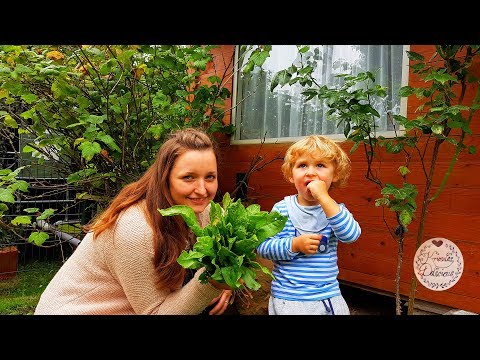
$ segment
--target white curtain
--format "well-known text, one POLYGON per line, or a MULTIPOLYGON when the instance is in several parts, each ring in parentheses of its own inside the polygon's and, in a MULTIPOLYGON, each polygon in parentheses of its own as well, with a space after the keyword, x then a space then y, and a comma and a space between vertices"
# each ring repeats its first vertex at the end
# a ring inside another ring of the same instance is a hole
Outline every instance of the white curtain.
MULTIPOLYGON (((274 45, 262 70, 256 69, 247 75, 240 73, 237 80, 237 87, 235 123, 237 130, 235 140, 245 140, 269 138, 297 137, 312 134, 343 134, 343 128, 337 128, 335 121, 328 120, 326 114, 327 109, 315 98, 307 102, 301 92, 305 89, 297 83, 293 85, 277 86, 273 93, 270 90, 271 81, 276 72, 287 68, 298 60, 298 51, 296 45, 274 45)), ((332 87, 340 81, 335 75, 342 73, 351 73, 355 75, 368 70, 375 74, 376 83, 387 87, 388 96, 386 100, 375 104, 377 111, 382 115, 377 124, 377 131, 393 130, 393 126, 387 119, 386 110, 398 115, 400 108, 400 99, 398 91, 402 85, 402 63, 404 52, 402 45, 310 45, 310 52, 316 52, 318 61, 313 75, 319 83, 332 87)))

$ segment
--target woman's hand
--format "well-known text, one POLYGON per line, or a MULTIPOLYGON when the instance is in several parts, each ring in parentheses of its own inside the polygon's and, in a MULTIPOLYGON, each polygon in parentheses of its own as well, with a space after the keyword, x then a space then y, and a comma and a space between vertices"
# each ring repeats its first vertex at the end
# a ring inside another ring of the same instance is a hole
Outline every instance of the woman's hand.
POLYGON ((216 302, 216 305, 209 311, 209 315, 220 315, 224 313, 228 306, 231 300, 232 296, 232 290, 222 290, 222 293, 218 296, 213 299, 212 300, 209 304, 209 306, 215 304, 216 302))

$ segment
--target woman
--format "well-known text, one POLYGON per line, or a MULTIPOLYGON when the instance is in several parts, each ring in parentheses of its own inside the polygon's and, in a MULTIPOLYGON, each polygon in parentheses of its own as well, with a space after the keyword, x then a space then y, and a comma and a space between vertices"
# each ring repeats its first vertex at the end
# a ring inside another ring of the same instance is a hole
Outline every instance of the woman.
POLYGON ((188 205, 196 212, 199 223, 204 227, 209 223, 209 203, 214 197, 218 188, 217 175, 217 156, 211 139, 203 132, 193 129, 185 129, 174 132, 159 150, 155 162, 139 180, 124 187, 114 199, 106 210, 86 227, 88 232, 76 250, 60 269, 45 289, 35 310, 35 314, 183 314, 199 314, 211 304, 210 315, 219 315, 224 312, 233 293, 225 284, 219 284, 213 280, 206 284, 201 284, 198 278, 204 269, 199 269, 190 280, 186 271, 176 261, 181 252, 192 247, 195 237, 180 216, 162 217, 157 209, 178 205, 188 205))

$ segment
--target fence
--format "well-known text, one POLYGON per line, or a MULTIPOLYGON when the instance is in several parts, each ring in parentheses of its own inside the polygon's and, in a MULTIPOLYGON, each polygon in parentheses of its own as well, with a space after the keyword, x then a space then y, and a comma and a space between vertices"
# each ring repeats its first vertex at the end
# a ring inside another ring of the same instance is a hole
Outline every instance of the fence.
MULTIPOLYGON (((19 136, 17 132, 4 133, 6 129, 2 129, 2 136, 5 140, 0 147, 0 168, 9 168, 14 170, 21 166, 26 166, 16 179, 27 181, 30 185, 26 193, 18 192, 15 202, 9 206, 9 210, 2 219, 7 224, 18 215, 28 215, 24 209, 37 208, 40 213, 47 209, 56 209, 55 213, 47 221, 40 221, 28 226, 16 229, 15 234, 0 230, 0 251, 10 246, 15 246, 18 250, 18 264, 25 264, 34 260, 64 260, 69 257, 84 235, 82 228, 94 215, 95 203, 83 200, 77 200, 76 195, 82 190, 67 183, 66 178, 55 169, 55 162, 46 159, 39 161, 28 153, 21 153, 21 149, 28 139, 23 135, 19 136), (37 231, 42 230, 47 232, 50 236, 41 247, 27 242, 28 237, 33 230, 37 231)), ((0 268, 0 278, 3 272, 0 268)))

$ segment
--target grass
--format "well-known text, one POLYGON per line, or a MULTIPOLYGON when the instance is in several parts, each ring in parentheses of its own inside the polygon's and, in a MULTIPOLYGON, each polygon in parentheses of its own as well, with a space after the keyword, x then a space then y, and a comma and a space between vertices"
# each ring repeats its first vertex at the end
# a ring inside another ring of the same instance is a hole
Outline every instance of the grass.
POLYGON ((38 261, 25 265, 19 265, 18 271, 17 275, 13 278, 5 280, 0 280, 0 315, 32 315, 40 297, 45 288, 62 264, 60 261, 38 261))

